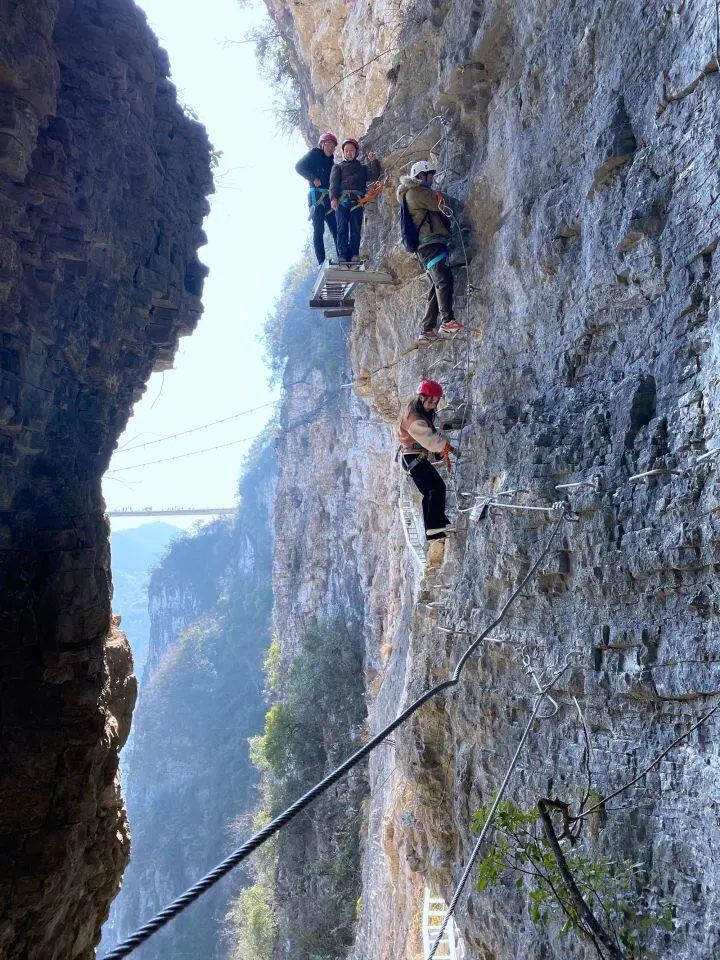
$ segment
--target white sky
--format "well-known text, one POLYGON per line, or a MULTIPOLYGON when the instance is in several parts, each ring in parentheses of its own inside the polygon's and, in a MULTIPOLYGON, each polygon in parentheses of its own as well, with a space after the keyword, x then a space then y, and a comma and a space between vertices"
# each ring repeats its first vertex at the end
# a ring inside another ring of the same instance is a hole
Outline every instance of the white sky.
MULTIPOLYGON (((272 93, 259 76, 253 43, 242 43, 248 30, 264 18, 264 6, 257 2, 251 10, 243 9, 233 0, 139 0, 151 26, 168 54, 180 101, 192 109, 206 127, 213 146, 223 154, 216 175, 216 190, 205 226, 209 243, 200 250, 200 259, 210 267, 203 296, 205 311, 193 336, 182 339, 173 370, 153 375, 118 447, 142 443, 213 421, 272 400, 259 335, 288 268, 297 260, 309 235, 305 186, 294 170, 294 163, 307 148, 298 134, 279 134, 272 110, 272 93)), ((247 443, 139 470, 122 470, 115 478, 105 477, 104 492, 108 508, 232 505, 247 443)), ((271 408, 179 439, 113 455, 110 471, 228 442, 262 432, 271 408)), ((121 529, 144 522, 113 518, 113 529, 121 529)), ((168 518, 170 522, 189 527, 193 520, 168 518)))

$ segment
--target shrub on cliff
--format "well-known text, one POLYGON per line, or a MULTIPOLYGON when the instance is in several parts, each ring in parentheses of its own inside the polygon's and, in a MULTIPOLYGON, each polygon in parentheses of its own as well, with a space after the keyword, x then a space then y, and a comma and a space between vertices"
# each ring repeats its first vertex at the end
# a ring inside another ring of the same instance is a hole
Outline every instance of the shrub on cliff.
MULTIPOLYGON (((359 845, 360 803, 367 787, 362 774, 338 785, 336 791, 318 799, 309 811, 278 838, 271 884, 264 865, 257 866, 254 892, 236 901, 229 917, 237 943, 253 944, 259 958, 265 932, 269 930, 264 905, 271 903, 281 941, 291 949, 294 960, 333 960, 346 955, 352 940, 360 882, 360 854, 359 845)), ((265 665, 267 692, 276 700, 266 714, 264 734, 251 740, 251 755, 262 776, 262 820, 277 814, 356 747, 359 728, 365 717, 361 647, 361 638, 343 622, 327 625, 315 623, 304 633, 299 650, 292 662, 283 670, 277 640, 271 645, 265 665)))

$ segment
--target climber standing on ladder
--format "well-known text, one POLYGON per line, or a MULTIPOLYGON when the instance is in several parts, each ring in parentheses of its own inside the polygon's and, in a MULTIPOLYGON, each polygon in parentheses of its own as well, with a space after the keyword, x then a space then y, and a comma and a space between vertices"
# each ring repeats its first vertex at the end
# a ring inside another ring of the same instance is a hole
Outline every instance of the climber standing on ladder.
POLYGON ((313 242, 318 264, 322 265, 326 258, 324 239, 324 232, 326 223, 337 246, 336 213, 331 209, 329 193, 330 177, 334 162, 334 154, 338 140, 332 132, 325 132, 319 139, 318 146, 313 148, 296 163, 295 170, 310 183, 308 198, 310 210, 309 218, 313 225, 313 242))
POLYGON ((419 337, 419 342, 432 342, 439 338, 437 328, 438 314, 441 320, 440 333, 455 334, 465 328, 456 320, 453 313, 453 277, 449 262, 448 246, 452 235, 450 220, 441 209, 439 197, 431 187, 436 170, 432 163, 423 160, 413 164, 409 176, 401 176, 396 198, 401 205, 401 231, 404 245, 409 251, 414 252, 426 272, 429 285, 427 307, 422 322, 422 332, 419 337))
POLYGON ((443 395, 442 385, 432 380, 422 380, 417 389, 417 396, 408 403, 399 427, 398 436, 404 469, 408 472, 422 496, 423 517, 427 541, 443 539, 454 530, 445 513, 446 485, 429 459, 432 455, 449 463, 449 454, 455 452, 445 435, 435 427, 435 418, 438 405, 443 395))
POLYGON ((378 180, 381 175, 381 167, 375 152, 368 153, 369 165, 358 161, 359 145, 357 140, 350 138, 344 141, 342 145, 343 160, 333 167, 330 177, 330 197, 331 205, 337 216, 337 243, 339 260, 347 262, 359 260, 359 256, 364 209, 361 200, 365 195, 368 183, 378 180))

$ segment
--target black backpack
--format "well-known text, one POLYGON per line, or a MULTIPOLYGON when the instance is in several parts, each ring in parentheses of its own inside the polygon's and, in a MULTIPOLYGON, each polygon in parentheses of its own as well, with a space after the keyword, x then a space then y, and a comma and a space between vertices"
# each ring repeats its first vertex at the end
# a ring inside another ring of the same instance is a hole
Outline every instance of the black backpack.
POLYGON ((419 226, 416 226, 408 208, 405 195, 403 195, 400 206, 400 231, 402 244, 405 250, 410 253, 417 253, 419 242, 419 232, 428 215, 427 210, 419 226))

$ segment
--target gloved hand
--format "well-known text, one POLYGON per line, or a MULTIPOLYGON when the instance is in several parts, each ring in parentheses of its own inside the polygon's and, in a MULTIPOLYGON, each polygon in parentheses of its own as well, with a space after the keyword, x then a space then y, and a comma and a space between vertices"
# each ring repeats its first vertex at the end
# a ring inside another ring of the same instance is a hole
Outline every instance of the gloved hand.
POLYGON ((456 453, 455 447, 454 449, 449 442, 446 442, 445 446, 441 452, 440 457, 444 458, 448 457, 451 453, 454 454, 456 453))

